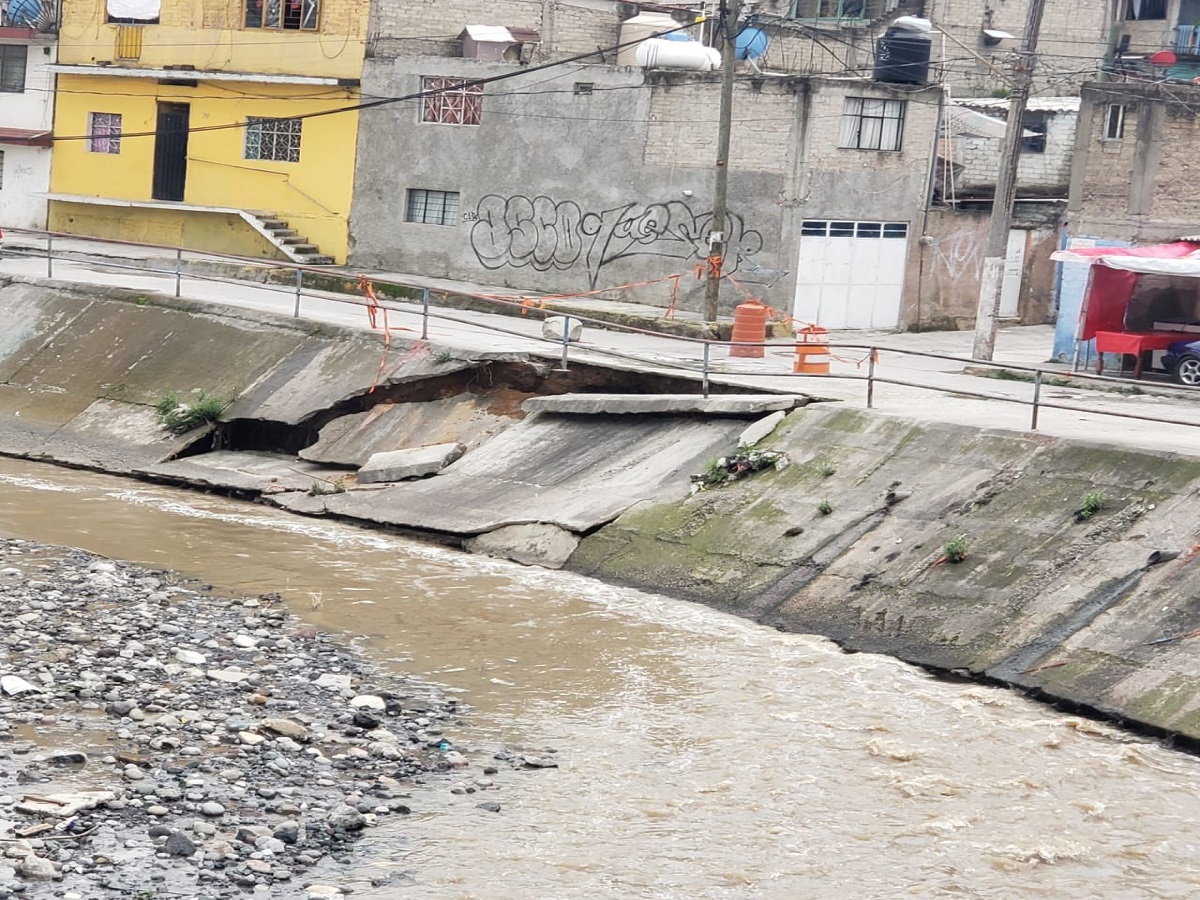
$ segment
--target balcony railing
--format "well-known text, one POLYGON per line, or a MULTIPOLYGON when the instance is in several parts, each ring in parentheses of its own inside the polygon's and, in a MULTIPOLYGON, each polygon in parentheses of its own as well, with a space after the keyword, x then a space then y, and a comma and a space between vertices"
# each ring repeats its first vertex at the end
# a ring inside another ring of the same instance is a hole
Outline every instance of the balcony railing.
POLYGON ((892 12, 899 5, 899 0, 791 0, 790 17, 794 19, 825 22, 843 22, 854 23, 870 21, 892 12))
POLYGON ((58 28, 58 0, 0 0, 0 27, 11 28, 28 28, 41 33, 55 33, 58 28))
POLYGON ((1195 57, 1200 57, 1200 25, 1179 25, 1176 30, 1176 42, 1175 51, 1178 56, 1195 57))

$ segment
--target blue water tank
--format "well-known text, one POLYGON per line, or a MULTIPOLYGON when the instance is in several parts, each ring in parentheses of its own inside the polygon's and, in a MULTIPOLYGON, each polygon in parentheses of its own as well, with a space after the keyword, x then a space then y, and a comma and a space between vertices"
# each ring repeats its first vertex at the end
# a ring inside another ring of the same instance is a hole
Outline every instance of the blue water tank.
POLYGON ((661 39, 672 41, 686 42, 695 39, 685 32, 679 31, 663 34, 661 39))
POLYGON ((930 35, 912 29, 892 27, 876 42, 876 57, 874 69, 874 79, 881 82, 920 85, 928 83, 932 46, 930 35))
POLYGON ((735 39, 735 58, 739 60, 750 60, 759 58, 766 52, 769 42, 769 37, 764 31, 751 27, 744 27, 735 39))

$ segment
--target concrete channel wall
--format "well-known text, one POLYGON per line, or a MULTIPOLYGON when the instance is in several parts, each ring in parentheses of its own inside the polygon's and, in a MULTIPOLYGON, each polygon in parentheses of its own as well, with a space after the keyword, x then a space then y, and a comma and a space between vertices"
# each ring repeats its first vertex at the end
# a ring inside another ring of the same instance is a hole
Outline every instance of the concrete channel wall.
POLYGON ((680 387, 642 374, 573 367, 569 377, 540 359, 512 356, 488 358, 396 339, 386 349, 379 335, 139 295, 12 278, 0 280, 0 452, 236 493, 311 515, 330 515, 408 532, 471 550, 578 572, 719 607, 779 628, 828 635, 846 646, 1005 682, 1200 742, 1197 658, 1200 653, 1200 559, 1188 555, 1200 539, 1200 459, 1119 450, 1038 436, 908 421, 784 396, 660 397, 680 387), (790 465, 694 494, 688 476, 735 448, 745 426, 773 409, 786 418, 759 446, 787 454, 790 465), (431 478, 357 485, 355 470, 376 453, 448 442, 461 445, 462 456, 431 478), (163 431, 153 407, 168 390, 187 398, 197 388, 230 399, 218 423, 179 436, 163 431), (1103 495, 1103 506, 1087 519, 1077 516, 1089 491, 1103 495), (961 536, 967 547, 963 562, 945 561, 946 544, 961 536), (656 394, 638 399, 594 397, 597 392, 656 394))

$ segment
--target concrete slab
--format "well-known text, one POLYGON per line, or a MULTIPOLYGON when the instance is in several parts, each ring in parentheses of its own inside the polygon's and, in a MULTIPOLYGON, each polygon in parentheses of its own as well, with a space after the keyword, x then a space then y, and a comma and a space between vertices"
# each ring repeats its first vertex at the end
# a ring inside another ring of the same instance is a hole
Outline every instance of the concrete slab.
POLYGON ((735 418, 663 420, 651 417, 597 416, 579 421, 537 416, 513 426, 433 479, 396 484, 378 491, 352 491, 324 498, 329 512, 390 525, 468 536, 516 524, 549 523, 574 532, 585 532, 609 521, 636 503, 653 498, 683 498, 690 490, 689 475, 731 447, 744 424, 735 418))
POLYGON ((470 552, 507 559, 527 565, 533 565, 556 569, 561 569, 579 544, 579 537, 571 532, 554 525, 542 523, 507 526, 470 539, 464 543, 464 549, 470 552))
POLYGON ((287 455, 247 451, 218 451, 166 462, 147 467, 137 473, 169 478, 190 484, 236 490, 270 493, 286 491, 308 491, 314 484, 332 487, 332 477, 328 468, 298 460, 287 455))
POLYGON ((413 478, 420 478, 438 473, 462 455, 465 449, 463 445, 455 442, 403 449, 373 454, 364 466, 358 470, 357 481, 361 484, 400 481, 413 478))
POLYGON ((778 410, 753 423, 744 430, 738 439, 738 447, 753 447, 772 433, 786 417, 786 411, 778 410))
POLYGON ((488 440, 523 415, 515 404, 529 395, 512 392, 512 398, 467 393, 428 402, 378 404, 368 411, 339 417, 322 428, 317 443, 300 451, 300 458, 333 465, 357 467, 363 465, 373 454, 416 446, 450 442, 461 443, 469 449, 488 440))
POLYGON ((568 394, 530 398, 522 404, 522 409, 530 413, 585 415, 708 415, 726 417, 751 417, 778 410, 789 410, 807 405, 811 398, 801 395, 730 394, 705 397, 698 395, 568 394))

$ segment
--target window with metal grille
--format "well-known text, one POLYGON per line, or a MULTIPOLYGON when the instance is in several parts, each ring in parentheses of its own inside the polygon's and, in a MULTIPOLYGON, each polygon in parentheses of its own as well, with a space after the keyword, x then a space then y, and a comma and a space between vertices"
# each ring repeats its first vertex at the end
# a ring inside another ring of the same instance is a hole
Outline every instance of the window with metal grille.
POLYGON ((248 160, 260 160, 294 162, 300 162, 302 120, 293 118, 276 118, 248 117, 246 126, 244 158, 248 160))
POLYGON ((1126 0, 1125 20, 1166 20, 1168 0, 1126 0))
POLYGON ((906 101, 898 100, 846 97, 844 103, 839 148, 852 149, 896 151, 901 149, 906 101))
POLYGON ((1045 152, 1047 144, 1048 116, 1045 112, 1026 112, 1023 122, 1024 129, 1032 134, 1022 137, 1021 153, 1030 154, 1040 154, 1045 152))
POLYGON ((407 193, 406 222, 441 225, 455 225, 458 219, 459 199, 459 192, 419 189, 409 189, 407 193))
POLYGON ((1105 127, 1105 139, 1115 141, 1123 140, 1125 131, 1125 121, 1126 107, 1121 104, 1112 104, 1107 107, 1105 127))
POLYGON ((24 92, 28 49, 26 45, 8 44, 0 44, 0 92, 6 92, 19 93, 24 92))
POLYGON ((89 114, 88 135, 88 151, 98 153, 119 154, 122 125, 122 114, 102 113, 94 112, 89 114))
POLYGON ((459 79, 432 77, 422 77, 422 92, 428 95, 424 98, 422 122, 433 123, 476 126, 480 125, 482 114, 483 84, 469 84, 459 79))
POLYGON ((288 30, 316 30, 319 26, 319 0, 245 0, 245 28, 283 29, 288 30))

